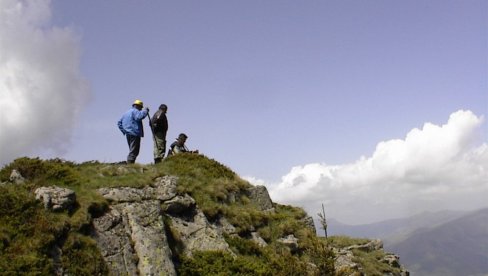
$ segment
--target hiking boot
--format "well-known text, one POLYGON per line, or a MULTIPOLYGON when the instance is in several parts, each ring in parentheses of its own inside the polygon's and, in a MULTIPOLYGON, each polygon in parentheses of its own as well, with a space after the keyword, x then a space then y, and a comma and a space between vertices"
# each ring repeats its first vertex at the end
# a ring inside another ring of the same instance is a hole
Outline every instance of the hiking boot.
POLYGON ((155 165, 156 164, 161 162, 161 158, 155 158, 154 161, 155 165))

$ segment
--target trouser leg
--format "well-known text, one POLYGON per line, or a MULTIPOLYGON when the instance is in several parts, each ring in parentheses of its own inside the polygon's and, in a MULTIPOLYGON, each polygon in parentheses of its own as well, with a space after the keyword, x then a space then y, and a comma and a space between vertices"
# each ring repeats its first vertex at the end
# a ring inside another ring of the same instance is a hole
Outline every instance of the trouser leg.
POLYGON ((164 136, 163 135, 159 135, 156 133, 155 132, 154 139, 154 148, 153 152, 154 154, 154 158, 155 162, 159 162, 160 160, 164 158, 165 153, 166 149, 166 141, 164 136))
POLYGON ((137 136, 127 135, 126 135, 129 148, 129 153, 127 157, 127 163, 135 163, 135 161, 139 153, 140 148, 140 144, 141 138, 137 136))

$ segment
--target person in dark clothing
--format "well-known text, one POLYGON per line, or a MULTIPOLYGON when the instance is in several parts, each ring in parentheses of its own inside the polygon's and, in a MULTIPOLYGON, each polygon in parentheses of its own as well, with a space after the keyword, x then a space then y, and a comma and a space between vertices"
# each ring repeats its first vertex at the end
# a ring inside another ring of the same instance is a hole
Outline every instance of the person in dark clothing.
POLYGON ((149 109, 147 106, 143 111, 143 102, 139 100, 135 100, 133 104, 131 109, 124 113, 120 120, 118 122, 118 127, 122 133, 126 136, 129 149, 129 153, 127 157, 127 163, 134 163, 139 153, 141 139, 144 135, 142 120, 148 115, 149 109))
POLYGON ((168 156, 170 156, 176 154, 187 152, 192 153, 199 153, 199 151, 198 150, 192 151, 188 150, 188 149, 185 145, 185 143, 188 137, 186 134, 182 133, 177 137, 175 142, 172 143, 168 152, 168 156))
POLYGON ((166 149, 166 136, 168 129, 168 123, 166 115, 168 107, 164 104, 161 104, 158 110, 151 119, 150 123, 153 130, 154 138, 154 163, 160 163, 164 156, 166 149))

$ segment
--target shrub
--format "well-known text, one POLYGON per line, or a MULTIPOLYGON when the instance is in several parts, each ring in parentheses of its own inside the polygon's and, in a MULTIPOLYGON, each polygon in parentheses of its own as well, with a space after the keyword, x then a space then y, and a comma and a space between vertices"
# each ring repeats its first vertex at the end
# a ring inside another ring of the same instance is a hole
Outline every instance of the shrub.
POLYGON ((65 274, 72 275, 107 275, 109 271, 99 251, 95 242, 91 238, 75 233, 71 233, 64 244, 63 249, 62 262, 65 274))
POLYGON ((74 168, 74 163, 61 160, 62 159, 53 159, 45 161, 41 160, 38 158, 31 158, 23 157, 15 160, 0 171, 0 177, 1 181, 6 181, 8 180, 13 169, 17 170, 26 180, 30 181, 33 186, 32 188, 44 185, 59 185, 66 186, 79 184, 80 175, 74 168))
POLYGON ((179 177, 177 192, 190 194, 211 222, 224 217, 235 226, 240 237, 225 237, 235 255, 225 252, 195 252, 192 258, 183 256, 183 246, 178 232, 172 228, 169 218, 164 220, 169 244, 173 252, 179 275, 305 275, 331 275, 331 253, 321 240, 314 239, 310 231, 301 221, 307 214, 300 208, 275 204, 275 212, 265 212, 258 209, 246 195, 251 185, 240 178, 226 166, 200 155, 190 154, 181 154, 173 156, 154 166, 106 164, 95 162, 76 164, 58 159, 42 160, 35 158, 20 158, 0 170, 0 181, 7 181, 13 168, 17 170, 27 179, 26 184, 0 186, 0 271, 10 274, 24 273, 52 275, 61 263, 65 274, 76 275, 103 275, 110 273, 95 242, 90 236, 92 218, 102 215, 109 208, 109 203, 97 193, 97 189, 103 187, 142 187, 152 183, 158 176, 173 175, 179 177), (32 189, 45 184, 62 186, 75 190, 78 205, 74 213, 52 213, 45 210, 32 194, 32 189), (293 253, 275 240, 292 233, 300 239, 299 250, 293 253), (258 231, 269 245, 263 249, 253 241, 246 239, 254 231, 258 231), (62 249, 61 259, 53 261, 54 253, 57 246, 62 249))
POLYGON ((55 215, 46 211, 35 199, 31 193, 21 186, 8 185, 0 188, 0 271, 17 274, 27 273, 47 275, 52 274, 54 267, 51 259, 47 257, 55 243, 57 238, 62 235, 66 230, 65 218, 61 215, 55 215))

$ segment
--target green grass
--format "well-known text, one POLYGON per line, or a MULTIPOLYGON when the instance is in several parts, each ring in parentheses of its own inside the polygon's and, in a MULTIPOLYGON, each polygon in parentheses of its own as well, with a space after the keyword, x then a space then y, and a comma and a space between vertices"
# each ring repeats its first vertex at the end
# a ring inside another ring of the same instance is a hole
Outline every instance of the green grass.
POLYGON ((63 235, 67 230, 67 216, 63 215, 56 215, 49 212, 45 211, 41 205, 25 187, 19 186, 6 186, 0 188, 0 270, 7 273, 29 273, 33 272, 46 275, 53 270, 53 263, 51 259, 46 257, 55 244, 57 238, 63 235))
POLYGON ((363 267, 363 272, 367 275, 383 275, 386 271, 393 272, 399 274, 401 270, 398 268, 393 268, 385 263, 381 262, 381 259, 385 256, 385 252, 381 251, 367 252, 369 253, 359 250, 355 250, 353 251, 355 258, 352 260, 358 263, 363 267))
POLYGON ((369 243, 371 240, 363 238, 353 238, 346 236, 332 236, 327 239, 327 240, 331 246, 335 247, 336 248, 343 248, 354 245, 361 245, 369 243))
MULTIPOLYGON (((227 239, 237 256, 233 256, 220 252, 200 252, 190 259, 182 256, 174 256, 182 261, 178 268, 180 275, 240 275, 303 275, 303 271, 310 271, 308 275, 328 275, 333 272, 332 253, 324 247, 325 243, 319 240, 299 221, 307 215, 302 208, 275 204, 275 212, 262 211, 248 198, 250 185, 227 167, 202 155, 190 154, 180 154, 171 157, 156 165, 130 165, 108 164, 96 162, 75 163, 58 159, 46 160, 25 157, 17 159, 0 170, 0 182, 7 181, 12 170, 16 169, 27 179, 23 185, 8 185, 0 187, 0 271, 10 274, 27 273, 43 275, 53 274, 56 265, 53 260, 55 248, 60 247, 63 253, 61 263, 66 273, 73 275, 105 275, 109 273, 95 242, 90 236, 92 218, 106 211, 109 204, 96 190, 103 187, 132 187, 139 188, 153 183, 156 178, 166 175, 178 176, 178 192, 190 194, 211 222, 224 217, 236 227, 239 236, 227 239), (44 210, 42 204, 34 198, 33 192, 37 187, 54 185, 67 188, 76 191, 77 207, 73 212, 54 213, 44 210), (275 240, 292 233, 301 240, 299 252, 293 253, 275 240), (255 243, 248 240, 251 231, 258 231, 269 244, 266 248, 258 247, 255 243), (314 269, 310 270, 310 264, 314 264, 314 269)), ((178 243, 177 233, 172 233, 170 238, 175 254, 182 251, 176 248, 178 243)), ((171 225, 166 225, 166 230, 171 230, 171 225)))
MULTIPOLYGON (((378 250, 371 252, 367 252, 360 250, 356 249, 352 251, 354 255, 353 261, 359 264, 362 268, 362 272, 366 275, 384 275, 386 272, 391 273, 389 272, 400 274, 400 269, 391 267, 385 263, 380 261, 385 257, 386 253, 382 250, 378 250)), ((327 239, 328 245, 337 248, 343 248, 354 245, 363 245, 368 243, 372 240, 360 238, 353 238, 345 236, 332 236, 327 239)), ((339 271, 338 274, 341 275, 350 275, 351 271, 339 271)))

